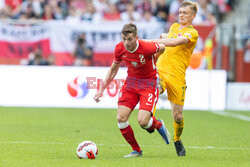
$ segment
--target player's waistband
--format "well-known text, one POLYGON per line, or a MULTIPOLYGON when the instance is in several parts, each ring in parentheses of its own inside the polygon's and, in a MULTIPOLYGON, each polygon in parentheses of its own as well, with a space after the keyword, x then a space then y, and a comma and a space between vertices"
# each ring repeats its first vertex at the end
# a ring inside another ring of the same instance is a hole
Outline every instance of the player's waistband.
POLYGON ((125 82, 124 84, 125 84, 127 88, 142 89, 147 89, 147 88, 151 89, 156 88, 156 87, 158 83, 158 79, 160 78, 142 78, 128 77, 125 82))

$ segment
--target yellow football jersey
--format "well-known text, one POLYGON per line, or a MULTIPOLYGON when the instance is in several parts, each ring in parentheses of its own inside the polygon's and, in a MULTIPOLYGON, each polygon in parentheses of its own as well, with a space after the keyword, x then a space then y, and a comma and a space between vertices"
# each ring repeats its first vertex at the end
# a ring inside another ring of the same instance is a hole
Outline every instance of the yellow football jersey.
POLYGON ((166 73, 175 77, 177 77, 181 80, 185 80, 185 72, 188 67, 190 63, 191 56, 196 45, 196 44, 198 37, 198 33, 196 29, 195 30, 191 24, 191 26, 180 29, 180 24, 178 23, 174 23, 170 28, 168 36, 168 38, 177 38, 181 36, 186 36, 189 40, 189 42, 185 44, 180 45, 173 47, 166 47, 164 52, 159 58, 157 62, 158 71, 161 72, 166 73))

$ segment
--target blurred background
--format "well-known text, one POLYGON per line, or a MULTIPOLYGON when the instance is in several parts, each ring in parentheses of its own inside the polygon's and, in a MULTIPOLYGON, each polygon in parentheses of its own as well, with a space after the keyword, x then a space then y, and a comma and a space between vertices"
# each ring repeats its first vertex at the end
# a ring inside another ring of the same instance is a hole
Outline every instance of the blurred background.
MULTIPOLYGON (((18 68, 26 66, 51 66, 60 68, 76 66, 82 69, 91 66, 94 68, 106 67, 110 66, 113 60, 113 51, 116 44, 121 40, 120 35, 121 28, 125 23, 134 22, 138 27, 139 38, 149 39, 152 38, 159 38, 161 33, 167 32, 172 23, 178 21, 178 13, 179 5, 184 0, 0 0, 0 68, 4 73, 7 68, 12 67, 18 68)), ((189 71, 204 71, 208 72, 225 71, 225 86, 221 89, 225 90, 223 95, 225 106, 221 109, 231 109, 250 110, 250 23, 249 10, 250 4, 249 0, 193 0, 199 4, 199 9, 196 18, 193 23, 199 34, 199 39, 193 55, 192 56, 189 71)), ((208 99, 210 98, 211 84, 208 84, 208 99)), ((74 81, 74 85, 82 87, 80 82, 74 81)), ((206 79, 210 82, 209 75, 206 79)), ((2 102, 4 106, 9 104, 2 102)), ((211 103, 211 98, 207 103, 211 103)), ((78 92, 77 87, 74 91, 78 92)))

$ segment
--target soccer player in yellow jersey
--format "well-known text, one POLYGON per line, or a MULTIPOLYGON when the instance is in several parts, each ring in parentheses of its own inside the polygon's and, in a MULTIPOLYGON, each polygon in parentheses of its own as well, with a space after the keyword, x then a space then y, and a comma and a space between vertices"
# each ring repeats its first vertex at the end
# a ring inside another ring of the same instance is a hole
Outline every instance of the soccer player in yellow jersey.
POLYGON ((183 112, 183 108, 185 97, 185 92, 187 87, 185 80, 185 73, 190 63, 190 59, 197 42, 198 36, 198 32, 192 27, 192 22, 196 15, 198 8, 198 4, 195 2, 189 1, 185 1, 181 3, 179 11, 179 23, 174 23, 170 28, 169 32, 166 37, 162 36, 161 39, 152 40, 166 45, 165 52, 158 58, 157 65, 160 78, 160 85, 162 89, 161 94, 167 89, 168 99, 171 103, 172 113, 174 120, 174 143, 178 156, 185 156, 186 152, 184 147, 180 139, 184 125, 183 112))

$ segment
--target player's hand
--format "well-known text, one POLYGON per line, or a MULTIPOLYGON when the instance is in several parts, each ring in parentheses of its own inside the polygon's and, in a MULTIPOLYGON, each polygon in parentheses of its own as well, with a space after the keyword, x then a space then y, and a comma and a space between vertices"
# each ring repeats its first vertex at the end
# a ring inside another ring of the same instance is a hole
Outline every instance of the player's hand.
POLYGON ((97 92, 94 97, 94 99, 97 103, 101 100, 99 98, 103 96, 103 90, 102 92, 101 90, 97 92))
POLYGON ((164 39, 167 38, 168 34, 169 33, 163 33, 160 35, 160 39, 164 39))

